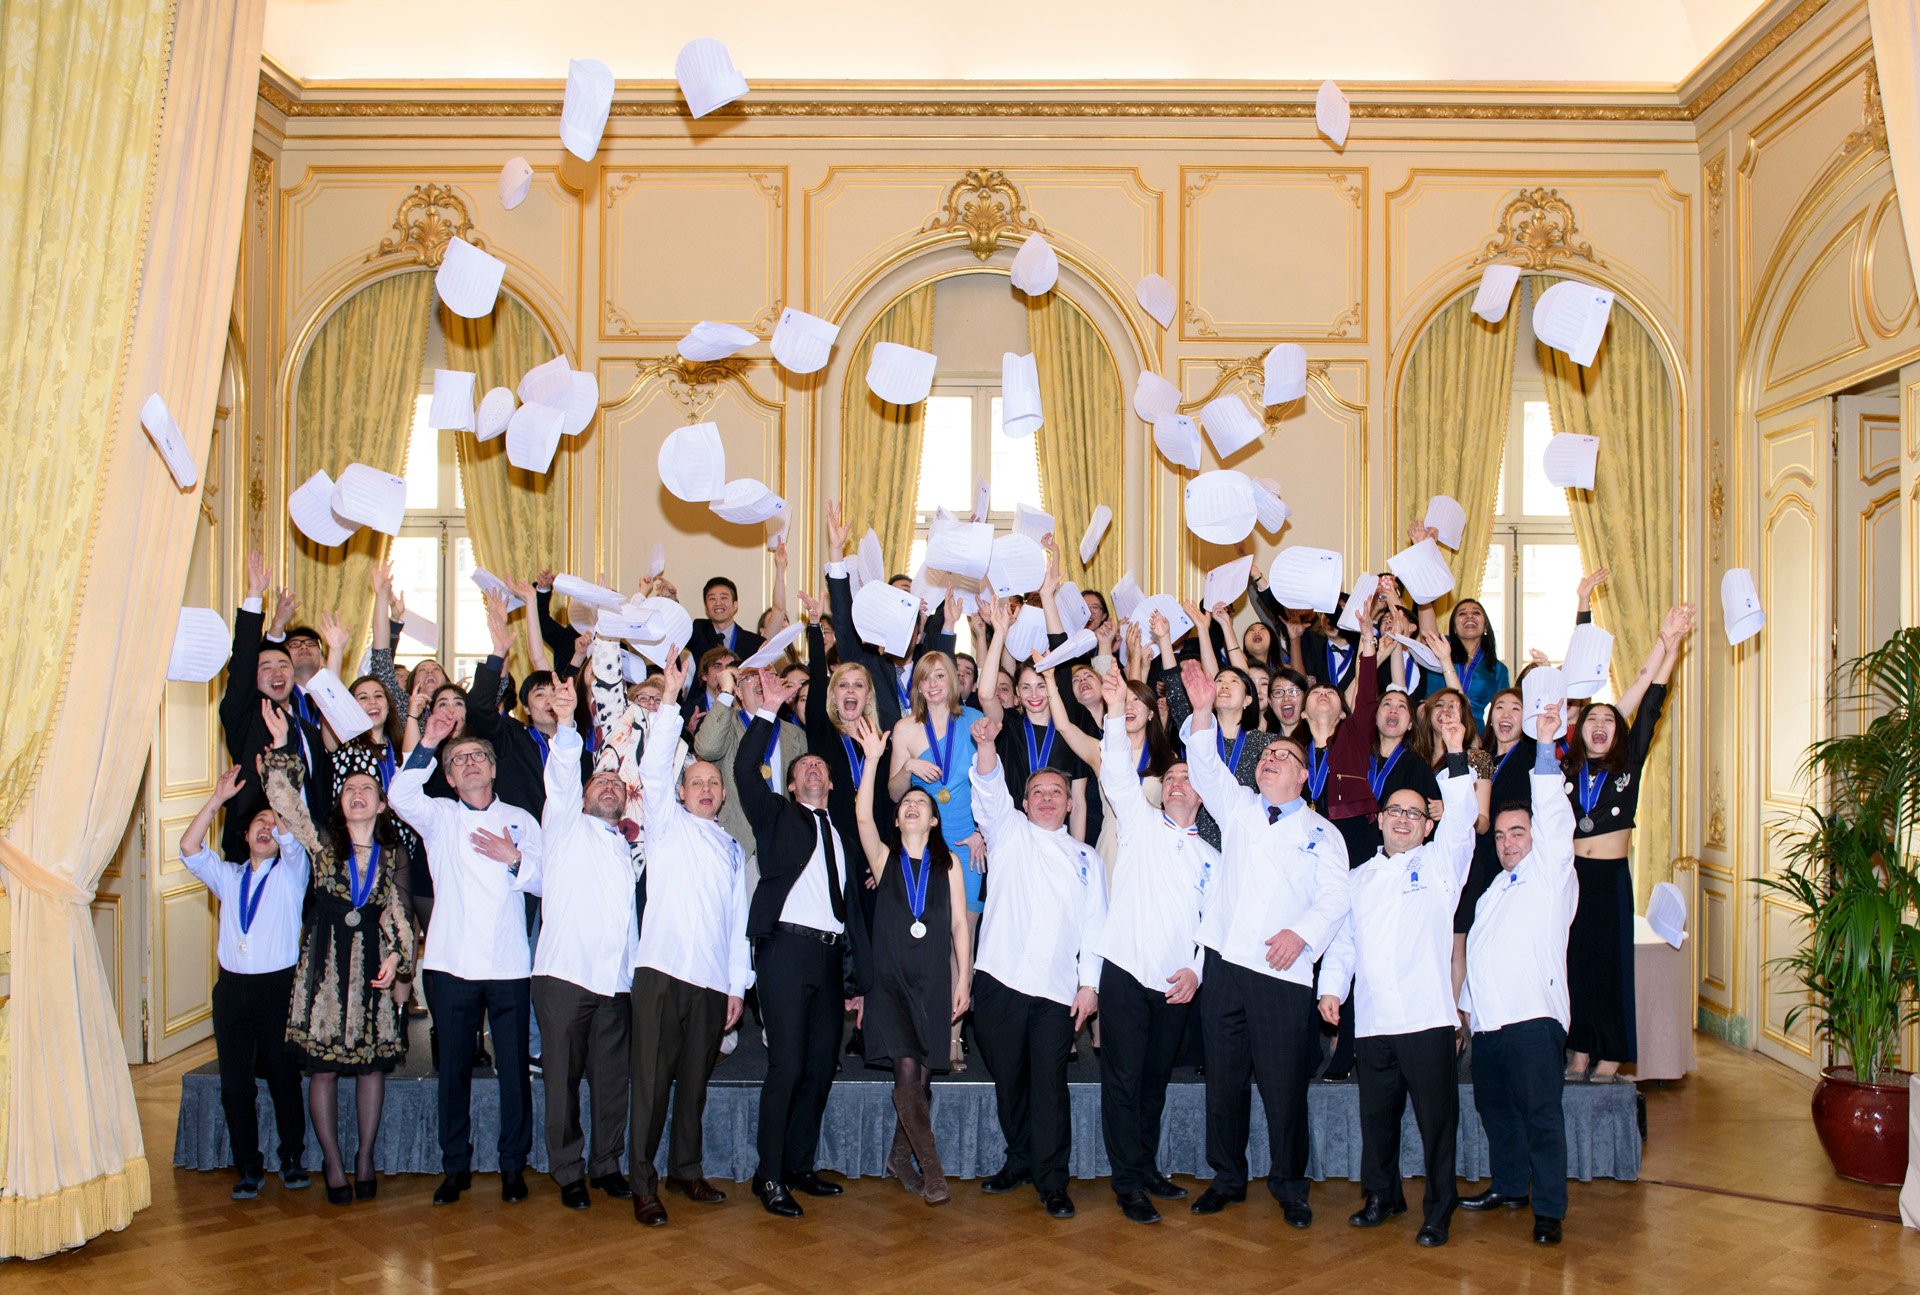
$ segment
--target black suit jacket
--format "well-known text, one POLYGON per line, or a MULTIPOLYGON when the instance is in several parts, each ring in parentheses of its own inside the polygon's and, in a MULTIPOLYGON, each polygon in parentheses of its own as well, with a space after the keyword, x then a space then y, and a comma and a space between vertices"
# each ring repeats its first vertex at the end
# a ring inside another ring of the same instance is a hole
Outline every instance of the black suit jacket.
MULTIPOLYGON (((696 669, 706 651, 718 646, 728 646, 708 618, 700 618, 693 621, 693 628, 686 648, 696 669)), ((761 636, 735 622, 733 640, 730 649, 742 662, 758 650, 765 643, 761 636)))
MULTIPOLYGON (((767 719, 755 717, 735 755, 735 784, 756 841, 759 880, 749 903, 747 935, 755 939, 773 934, 792 887, 806 868, 819 841, 818 822, 812 810, 787 797, 772 792, 760 776, 757 752, 765 751, 773 733, 767 719)), ((851 956, 847 993, 862 993, 868 965, 865 924, 859 892, 866 869, 857 865, 863 857, 858 840, 837 829, 843 860, 845 926, 848 938, 845 950, 851 956)))
MULTIPOLYGON (((504 714, 486 699, 497 698, 503 661, 491 655, 477 667, 467 697, 466 732, 491 742, 496 752, 496 793, 507 803, 523 809, 538 818, 543 813, 545 797, 544 762, 541 746, 527 724, 504 714)), ((581 775, 583 780, 592 772, 591 753, 582 748, 581 775)))
MULTIPOLYGON (((911 705, 902 705, 896 663, 878 652, 860 638, 852 614, 853 594, 849 577, 828 575, 827 582, 831 618, 836 631, 836 647, 841 661, 860 664, 868 670, 875 690, 877 714, 883 729, 889 732, 911 705)), ((943 603, 935 606, 921 627, 919 637, 909 646, 909 659, 916 661, 930 651, 952 652, 954 639, 945 629, 943 603)))
MULTIPOLYGON (((240 608, 236 611, 226 687, 218 710, 229 756, 241 769, 241 791, 225 806, 222 836, 223 858, 246 858, 245 832, 250 819, 268 804, 257 766, 258 758, 273 746, 260 709, 264 696, 257 687, 257 667, 262 641, 264 614, 240 608)), ((278 708, 290 716, 290 746, 299 750, 304 735, 308 768, 304 791, 315 824, 323 826, 331 821, 332 765, 320 729, 294 715, 284 703, 278 708)))

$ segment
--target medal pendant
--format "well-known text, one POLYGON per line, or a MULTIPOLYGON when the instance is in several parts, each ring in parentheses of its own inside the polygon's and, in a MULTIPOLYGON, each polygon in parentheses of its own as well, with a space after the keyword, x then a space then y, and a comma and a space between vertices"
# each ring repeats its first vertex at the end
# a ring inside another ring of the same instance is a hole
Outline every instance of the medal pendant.
POLYGON ((939 803, 944 804, 950 803, 951 798, 951 792, 945 788, 941 788, 937 793, 936 798, 939 803))
POLYGON ((760 774, 763 780, 771 780, 773 771, 770 763, 762 763, 760 766, 760 774))
POLYGON ((911 936, 916 939, 924 938, 927 932, 927 928, 924 922, 917 920, 911 924, 909 929, 911 936))
POLYGON ((1578 825, 1581 831, 1590 833, 1594 830, 1595 826, 1594 820, 1588 816, 1583 816, 1579 821, 1578 825))
POLYGON ((346 925, 351 928, 357 928, 361 923, 361 916, 359 910, 355 909, 348 912, 343 919, 346 925))
POLYGON ((238 952, 243 955, 247 954, 249 950, 249 945, 247 937, 243 935, 238 938, 237 944, 238 952))

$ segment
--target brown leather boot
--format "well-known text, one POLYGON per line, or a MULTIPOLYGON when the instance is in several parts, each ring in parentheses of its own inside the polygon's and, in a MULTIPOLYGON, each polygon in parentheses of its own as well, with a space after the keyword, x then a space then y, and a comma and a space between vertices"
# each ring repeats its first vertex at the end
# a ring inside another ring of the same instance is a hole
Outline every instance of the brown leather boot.
POLYGON ((924 1085, 895 1086, 893 1098, 903 1130, 921 1167, 921 1193, 930 1206, 945 1203, 951 1196, 941 1165, 930 1121, 929 1094, 924 1085))
MULTIPOLYGON (((923 1176, 914 1163, 911 1146, 902 1121, 897 1118, 892 1145, 886 1162, 887 1168, 901 1183, 904 1189, 913 1195, 921 1194, 923 1189, 923 1176)), ((898 1089, 895 1089, 895 1103, 898 1108, 898 1089)))

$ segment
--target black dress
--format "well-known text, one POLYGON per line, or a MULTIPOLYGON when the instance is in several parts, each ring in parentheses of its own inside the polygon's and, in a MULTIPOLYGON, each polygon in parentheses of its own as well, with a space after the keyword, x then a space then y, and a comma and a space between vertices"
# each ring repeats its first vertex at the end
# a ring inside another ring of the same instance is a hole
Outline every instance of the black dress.
POLYGON ((877 887, 871 936, 873 977, 864 1001, 864 1057, 869 1066, 890 1068, 896 1059, 917 1060, 933 1071, 950 1070, 950 1028, 953 997, 950 880, 936 865, 930 866, 922 918, 927 930, 924 937, 915 939, 909 930, 914 920, 907 897, 906 864, 897 848, 877 887))

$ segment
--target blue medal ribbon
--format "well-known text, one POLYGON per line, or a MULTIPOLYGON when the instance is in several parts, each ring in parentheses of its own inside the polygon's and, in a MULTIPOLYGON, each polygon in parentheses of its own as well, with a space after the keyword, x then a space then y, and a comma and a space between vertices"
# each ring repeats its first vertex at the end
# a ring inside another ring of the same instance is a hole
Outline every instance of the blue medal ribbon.
POLYGON ((958 726, 957 717, 949 716, 944 742, 936 739, 930 717, 923 721, 923 726, 928 742, 928 757, 938 757, 935 761, 940 767, 942 785, 950 775, 952 752, 958 726))
POLYGON ((381 848, 377 840, 370 844, 366 870, 363 878, 356 866, 356 853, 350 850, 347 860, 349 879, 349 897, 352 908, 356 910, 366 906, 377 877, 381 848))
POLYGON ((1378 801, 1393 769, 1405 751, 1404 745, 1396 748, 1392 755, 1383 762, 1378 756, 1371 757, 1369 761, 1368 781, 1374 798, 1378 801))
POLYGON ((1143 743, 1136 767, 1137 775, 1144 777, 1149 769, 1151 761, 1151 752, 1150 747, 1143 743))
POLYGON ((1029 719, 1023 716, 1022 720, 1028 758, 1028 770, 1029 774, 1047 767, 1057 734, 1052 724, 1046 726, 1046 737, 1043 742, 1036 742, 1035 733, 1037 726, 1029 719))
POLYGON ((543 769, 550 755, 550 739, 540 730, 535 727, 528 726, 527 730, 538 748, 540 763, 543 769))
POLYGON ((242 936, 248 933, 263 897, 267 877, 279 860, 278 855, 260 868, 258 884, 253 883, 254 870, 251 866, 243 867, 240 880, 238 921, 242 936))
POLYGON ((866 760, 856 743, 844 734, 840 734, 840 739, 846 754, 853 780, 856 786, 863 780, 866 760))
POLYGON ((376 771, 383 792, 389 787, 396 768, 390 744, 385 744, 378 748, 379 753, 376 764, 376 771))
POLYGON ((1230 773, 1237 771, 1238 766, 1248 733, 1244 730, 1235 738, 1230 754, 1223 732, 1216 723, 1215 728, 1217 748, 1222 762, 1230 773))
POLYGON ((1490 785, 1496 785, 1508 762, 1520 748, 1521 742, 1517 741, 1505 754, 1501 756, 1496 766, 1496 770, 1490 785))
POLYGON ((1335 648, 1333 639, 1327 639, 1324 643, 1329 675, 1326 681, 1329 685, 1338 686, 1347 666, 1351 662, 1355 647, 1345 647, 1345 657, 1344 662, 1335 648))
POLYGON ((930 879, 931 851, 930 846, 919 860, 912 859, 903 846, 900 853, 902 865, 902 876, 911 915, 915 922, 921 922, 926 904, 930 879))
POLYGON ((1308 762, 1308 781, 1309 799, 1317 802, 1322 795, 1330 770, 1330 749, 1310 748, 1308 762))
POLYGON ((1607 775, 1604 769, 1590 780, 1588 774, 1588 764, 1583 761, 1578 777, 1579 781, 1579 797, 1583 818, 1590 820, 1604 786, 1607 775))

